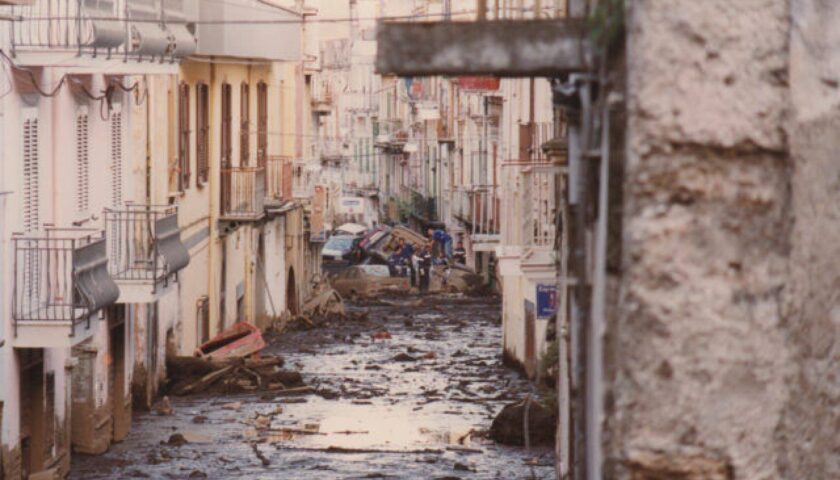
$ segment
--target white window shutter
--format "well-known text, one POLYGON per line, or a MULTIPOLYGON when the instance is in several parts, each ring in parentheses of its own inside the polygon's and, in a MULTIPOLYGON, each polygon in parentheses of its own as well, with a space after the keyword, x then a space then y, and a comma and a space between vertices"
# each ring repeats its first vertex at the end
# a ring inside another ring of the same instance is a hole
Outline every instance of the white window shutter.
POLYGON ((39 127, 36 109, 24 112, 22 135, 22 150, 24 179, 23 186, 23 204, 24 226, 25 232, 30 233, 38 230, 40 226, 40 176, 39 153, 39 127))
POLYGON ((76 205, 77 213, 81 216, 86 215, 89 211, 89 185, 90 181, 89 160, 89 132, 88 109, 85 107, 80 107, 77 112, 76 123, 76 148, 77 152, 76 185, 76 205))
POLYGON ((122 112, 119 104, 115 104, 110 118, 111 151, 112 201, 112 207, 119 208, 123 202, 123 155, 122 112))

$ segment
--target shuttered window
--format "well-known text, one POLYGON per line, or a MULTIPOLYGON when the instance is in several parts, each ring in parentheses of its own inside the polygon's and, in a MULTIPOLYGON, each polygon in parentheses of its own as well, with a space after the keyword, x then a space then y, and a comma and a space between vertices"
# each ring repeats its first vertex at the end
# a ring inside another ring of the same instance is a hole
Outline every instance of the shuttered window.
POLYGON ((221 164, 223 168, 230 168, 232 159, 231 130, 231 86, 226 83, 222 85, 221 98, 221 156, 221 164))
POLYGON ((196 87, 196 182, 197 186, 206 183, 208 178, 209 162, 209 91, 208 86, 204 83, 199 83, 196 87))
POLYGON ((79 216, 86 215, 89 211, 89 186, 90 182, 89 159, 89 127, 88 112, 86 107, 80 107, 77 113, 76 120, 76 211, 79 216))
POLYGON ((190 160, 189 140, 190 134, 190 89, 188 84, 183 83, 179 86, 178 105, 178 148, 179 182, 179 190, 183 191, 189 188, 190 177, 191 173, 190 160))
POLYGON ((221 146, 221 166, 222 170, 220 175, 221 197, 220 207, 222 214, 228 210, 230 203, 230 197, 231 179, 229 169, 231 168, 232 156, 232 144, 231 94, 232 90, 230 84, 224 83, 221 88, 221 136, 220 140, 221 146))
POLYGON ((39 148, 39 125, 36 112, 27 112, 24 118, 22 133, 22 148, 24 180, 23 185, 23 219, 25 232, 30 233, 38 230, 40 223, 40 183, 39 148))
POLYGON ((250 151, 249 130, 250 104, 249 85, 245 83, 241 83, 240 106, 240 166, 245 166, 249 165, 250 151))
POLYGON ((112 190, 111 201, 112 207, 117 208, 121 206, 123 202, 123 154, 122 113, 119 104, 115 104, 114 109, 111 114, 110 123, 110 134, 111 146, 110 144, 112 190))
POLYGON ((257 164, 261 167, 265 167, 267 158, 268 112, 268 90, 266 82, 259 82, 257 88, 257 164))

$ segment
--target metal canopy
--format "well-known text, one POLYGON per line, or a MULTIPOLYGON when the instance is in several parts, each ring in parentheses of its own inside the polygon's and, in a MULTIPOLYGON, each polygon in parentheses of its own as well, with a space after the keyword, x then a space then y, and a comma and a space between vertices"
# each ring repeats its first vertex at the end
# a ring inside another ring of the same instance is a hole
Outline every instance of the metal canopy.
POLYGON ((165 274, 176 273, 188 265, 190 260, 189 252, 181 240, 177 216, 173 214, 165 216, 155 221, 155 237, 157 244, 158 251, 163 258, 165 263, 165 274))
POLYGON ((88 309, 87 314, 93 313, 116 303, 120 293, 118 287, 108 272, 108 262, 105 239, 99 239, 75 250, 73 254, 73 271, 76 288, 85 305, 88 309))
POLYGON ((580 19, 565 19, 474 22, 379 23, 377 36, 378 48, 376 63, 377 73, 404 76, 458 75, 492 75, 504 77, 555 76, 560 74, 587 70, 585 24, 580 19))

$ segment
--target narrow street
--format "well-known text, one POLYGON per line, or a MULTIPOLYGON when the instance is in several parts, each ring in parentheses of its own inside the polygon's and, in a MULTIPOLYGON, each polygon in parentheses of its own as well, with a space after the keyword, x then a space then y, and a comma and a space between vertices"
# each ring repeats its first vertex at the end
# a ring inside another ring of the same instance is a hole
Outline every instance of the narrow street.
POLYGON ((292 397, 261 394, 172 398, 173 415, 136 414, 132 434, 101 456, 77 456, 70 478, 279 478, 304 479, 395 478, 462 478, 489 479, 552 478, 554 461, 551 448, 503 447, 485 437, 493 419, 503 406, 525 396, 530 387, 525 379, 501 364, 501 333, 498 299, 449 296, 400 297, 365 305, 349 305, 350 318, 367 311, 368 318, 321 324, 309 329, 297 329, 277 337, 267 336, 270 344, 265 352, 285 356, 287 369, 298 370, 317 393, 292 397), (178 446, 168 439, 179 432, 188 443, 178 446))

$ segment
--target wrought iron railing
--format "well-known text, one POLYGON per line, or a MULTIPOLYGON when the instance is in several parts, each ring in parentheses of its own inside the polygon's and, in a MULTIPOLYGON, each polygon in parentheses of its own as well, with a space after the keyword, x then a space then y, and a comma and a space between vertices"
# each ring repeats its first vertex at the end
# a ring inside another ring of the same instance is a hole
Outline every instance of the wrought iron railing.
POLYGON ((471 232, 473 236, 480 235, 493 239, 499 235, 501 223, 499 189, 498 185, 478 185, 471 188, 470 195, 470 220, 471 232))
POLYGON ((556 210, 555 191, 556 174, 549 164, 540 163, 521 167, 523 200, 522 224, 524 245, 531 247, 554 247, 556 230, 555 223, 556 210))
POLYGON ((292 197, 299 199, 307 199, 312 198, 316 181, 314 173, 307 169, 307 162, 298 160, 294 162, 292 168, 292 197))
POLYGON ((186 28, 183 1, 179 0, 168 1, 162 4, 149 0, 35 0, 24 5, 11 7, 10 38, 13 55, 20 50, 73 51, 80 55, 85 53, 139 57, 171 56, 178 57, 191 54, 195 49, 195 38, 186 28))
POLYGON ((265 194, 268 199, 275 201, 290 199, 292 195, 292 187, 293 161, 292 157, 286 156, 269 156, 267 160, 265 177, 266 181, 265 194))
POLYGON ((90 315, 115 301, 120 292, 107 273, 106 239, 99 231, 92 229, 48 229, 42 234, 14 235, 12 239, 14 252, 12 309, 16 332, 20 325, 29 322, 69 322, 73 325, 83 321, 90 322, 90 315))
POLYGON ((264 207, 266 188, 265 167, 228 167, 221 170, 221 215, 222 219, 239 220, 255 220, 261 218, 264 214, 264 207))
POLYGON ((173 265, 171 260, 167 259, 163 237, 169 233, 167 227, 172 224, 177 230, 177 206, 167 206, 134 204, 128 203, 121 209, 105 209, 106 231, 108 235, 108 258, 109 270, 114 279, 121 281, 157 281, 170 273, 179 265, 173 265))

